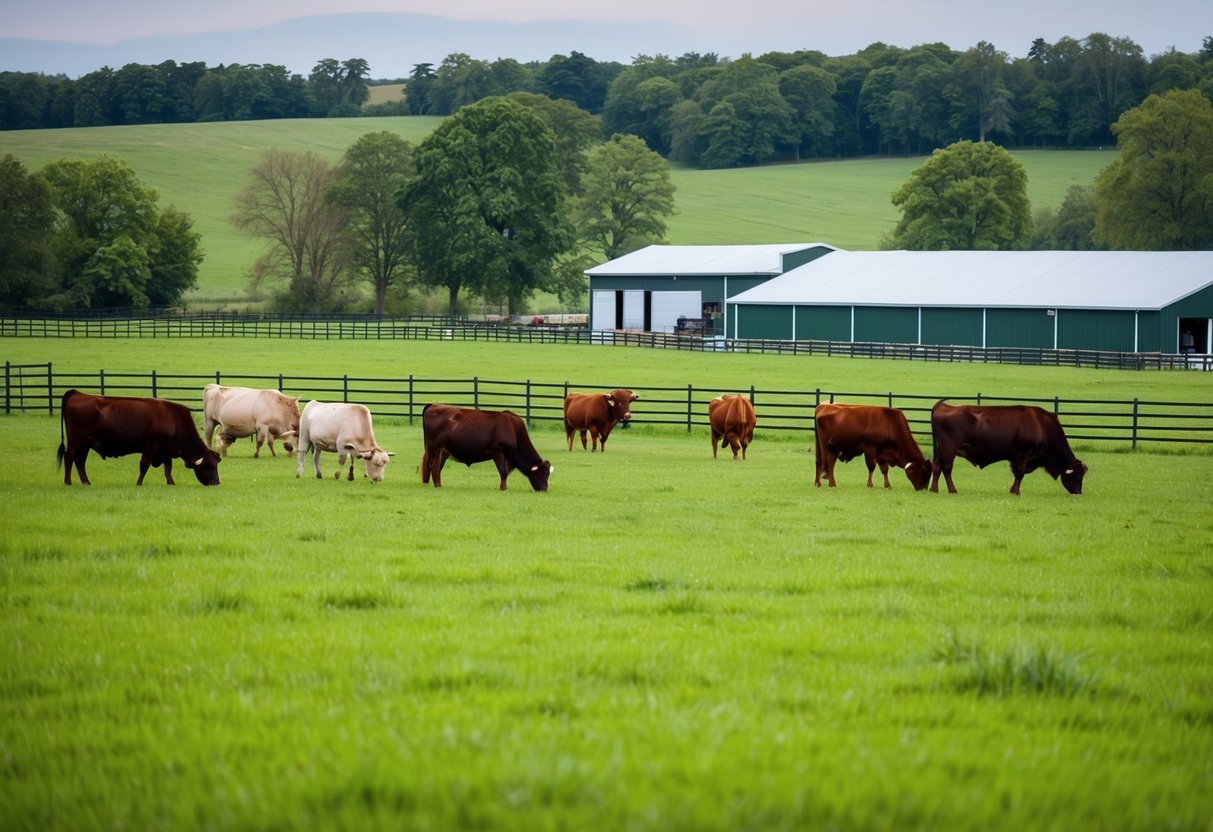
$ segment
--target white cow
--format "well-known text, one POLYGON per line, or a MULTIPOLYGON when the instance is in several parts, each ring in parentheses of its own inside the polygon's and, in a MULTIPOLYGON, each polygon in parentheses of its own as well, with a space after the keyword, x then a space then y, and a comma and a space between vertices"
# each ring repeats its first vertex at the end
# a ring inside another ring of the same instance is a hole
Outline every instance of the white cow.
POLYGON ((207 447, 213 447, 214 429, 219 426, 220 453, 225 457, 227 449, 237 438, 256 436, 255 458, 259 456, 263 444, 267 442, 272 455, 276 456, 273 443, 276 438, 282 438, 287 453, 294 452, 294 446, 290 440, 298 435, 300 420, 298 397, 289 397, 277 390, 222 386, 211 382, 204 388, 204 428, 207 447))
POLYGON ((317 479, 322 477, 319 455, 321 451, 336 452, 338 456, 338 469, 335 476, 339 478, 349 456, 349 481, 354 479, 353 468, 355 455, 365 461, 366 476, 376 483, 383 480, 385 468, 389 461, 389 454, 378 446, 374 435, 370 411, 364 405, 344 403, 326 403, 311 401, 305 407, 301 416, 299 433, 297 478, 303 474, 306 455, 311 449, 317 479))

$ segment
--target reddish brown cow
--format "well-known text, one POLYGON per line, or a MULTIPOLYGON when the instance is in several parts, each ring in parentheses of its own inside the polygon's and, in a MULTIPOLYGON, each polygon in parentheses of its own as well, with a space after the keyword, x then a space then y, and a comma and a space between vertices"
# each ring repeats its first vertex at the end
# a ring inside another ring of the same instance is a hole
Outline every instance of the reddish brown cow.
POLYGON ((1022 477, 1042 466, 1053 479, 1060 478, 1065 489, 1072 494, 1081 494, 1084 476, 1088 469, 1072 452, 1060 422, 1054 414, 1036 406, 951 406, 941 399, 932 409, 933 452, 931 491, 937 492, 940 473, 944 475, 949 493, 957 493, 952 478, 954 459, 959 456, 982 468, 999 461, 1009 460, 1014 477, 1010 492, 1019 496, 1022 477))
POLYGON ((879 464, 884 480, 884 488, 891 488, 887 470, 891 464, 902 467, 915 490, 925 489, 930 481, 931 467, 922 454, 911 432, 904 413, 894 407, 825 403, 815 409, 816 443, 816 469, 815 486, 820 487, 822 473, 826 473, 829 487, 835 487, 834 468, 837 459, 846 462, 862 453, 868 470, 867 486, 871 489, 874 469, 879 464))
POLYGON ((722 395, 709 401, 709 412, 713 457, 716 458, 719 440, 723 439, 727 448, 731 448, 735 462, 740 449, 742 459, 746 459, 746 450, 752 441, 756 420, 753 405, 747 397, 742 395, 722 395))
POLYGON ((554 469, 550 462, 541 458, 535 449, 522 419, 510 411, 483 411, 432 403, 423 408, 424 453, 421 462, 421 482, 428 483, 432 476, 434 487, 441 487, 441 471, 449 456, 468 466, 492 459, 500 475, 500 490, 507 490, 507 477, 512 470, 519 469, 526 475, 535 491, 547 491, 549 477, 554 469))
POLYGON ((564 400, 564 425, 569 450, 572 450, 574 432, 579 432, 583 449, 587 448, 587 430, 592 438, 591 453, 600 447, 605 452, 605 444, 614 426, 621 421, 627 421, 631 418, 630 403, 638 399, 638 395, 628 389, 617 389, 607 393, 569 393, 564 400))
POLYGON ((173 486, 172 461, 180 457, 202 485, 219 485, 218 465, 221 457, 203 442, 189 409, 183 405, 161 399, 90 395, 73 389, 64 393, 61 403, 61 441, 56 458, 60 466, 66 461, 64 483, 72 485, 71 469, 74 464, 82 485, 91 485, 84 466, 90 450, 96 450, 104 458, 141 453, 138 485, 142 485, 149 466, 163 466, 167 484, 173 486))

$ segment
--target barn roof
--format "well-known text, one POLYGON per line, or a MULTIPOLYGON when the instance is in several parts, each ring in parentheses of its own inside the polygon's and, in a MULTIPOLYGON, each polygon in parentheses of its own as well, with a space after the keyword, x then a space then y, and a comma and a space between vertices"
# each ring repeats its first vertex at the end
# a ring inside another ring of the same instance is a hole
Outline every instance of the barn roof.
POLYGON ((729 303, 766 304, 965 307, 1032 307, 1136 310, 1160 309, 1213 284, 1213 251, 1167 252, 970 251, 918 252, 905 251, 855 252, 838 250, 728 299, 729 303))
POLYGON ((789 244, 726 245, 652 245, 609 261, 586 271, 591 277, 614 277, 756 275, 778 275, 784 272, 783 259, 785 255, 816 248, 835 249, 828 244, 816 242, 789 244))

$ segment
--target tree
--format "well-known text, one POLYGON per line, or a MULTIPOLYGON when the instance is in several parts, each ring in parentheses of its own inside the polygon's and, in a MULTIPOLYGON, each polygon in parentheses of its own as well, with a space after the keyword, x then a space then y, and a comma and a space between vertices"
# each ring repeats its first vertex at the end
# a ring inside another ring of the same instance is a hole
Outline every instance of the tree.
POLYGON ((1120 155, 1101 172, 1096 183, 1097 220, 1095 238, 1113 249, 1178 250, 1201 250, 1213 247, 1213 105, 1197 90, 1174 90, 1162 95, 1150 95, 1140 106, 1126 111, 1113 127, 1120 155))
POLYGON ((602 131, 600 119, 577 107, 573 102, 566 100, 555 100, 546 96, 524 92, 513 92, 506 97, 526 106, 542 118, 552 131, 556 144, 556 160, 569 194, 580 192, 582 175, 587 168, 586 153, 588 149, 602 140, 602 131))
POLYGON ((352 257, 352 248, 349 243, 349 212, 336 201, 326 197, 336 180, 336 168, 311 151, 295 152, 273 150, 267 152, 250 172, 249 185, 235 196, 236 209, 229 219, 237 228, 268 241, 269 249, 252 265, 251 284, 255 289, 268 279, 285 279, 288 285, 286 292, 277 297, 277 306, 290 311, 329 311, 341 307, 339 292, 348 276, 352 257))
POLYGON ((53 260, 48 242, 55 220, 51 189, 44 180, 28 172, 21 162, 11 155, 5 155, 0 161, 0 305, 36 305, 54 289, 53 260))
POLYGON ((834 131, 836 105, 833 98, 837 90, 837 82, 834 75, 816 66, 805 64, 789 68, 779 76, 779 91, 794 110, 795 156, 799 160, 802 148, 817 152, 828 151, 834 131))
POLYGON ((75 159, 57 160, 47 164, 39 174, 50 186, 58 217, 50 243, 61 268, 62 282, 46 303, 56 307, 94 307, 175 305, 196 282, 197 268, 202 259, 198 237, 188 216, 170 207, 162 213, 157 207, 158 193, 139 182, 129 165, 115 157, 103 156, 92 162, 75 159))
POLYGON ((893 204, 902 208, 903 215, 893 233, 891 242, 896 247, 914 250, 1017 250, 1026 248, 1031 239, 1031 214, 1026 189, 1027 178, 1022 164, 1003 149, 989 142, 976 143, 965 140, 935 151, 893 195, 893 204))
POLYGON ((584 243, 610 260, 650 244, 662 242, 666 231, 665 219, 674 213, 674 188, 668 163, 635 136, 618 134, 592 152, 582 194, 577 207, 578 238, 584 243))
POLYGON ((330 195, 348 212, 354 270, 374 286, 376 316, 384 314, 388 288, 399 282, 409 256, 408 221, 397 200, 397 195, 414 173, 412 145, 393 132, 382 131, 364 135, 346 150, 338 170, 338 179, 330 195))
POLYGON ((981 42, 961 55, 954 65, 961 85, 965 88, 968 94, 967 120, 975 126, 979 142, 984 142, 988 132, 1011 133, 1010 124, 1014 113, 1010 103, 1012 95, 1005 85, 1003 76, 1007 63, 1007 55, 986 41, 981 42))
POLYGON ((1094 186, 1073 185, 1068 189, 1060 210, 1042 209, 1034 215, 1032 243, 1030 247, 1034 250, 1056 250, 1079 251, 1097 250, 1101 247, 1095 243, 1094 232, 1097 213, 1094 186))
POLYGON ((401 195, 401 203, 413 228, 419 278, 428 285, 447 287, 451 313, 457 311, 459 292, 465 288, 480 292, 487 300, 507 300, 511 314, 518 313, 527 297, 551 277, 553 264, 572 244, 572 229, 565 215, 565 190, 555 156, 555 137, 542 119, 521 103, 497 96, 464 107, 421 142, 415 155, 417 175, 401 195))

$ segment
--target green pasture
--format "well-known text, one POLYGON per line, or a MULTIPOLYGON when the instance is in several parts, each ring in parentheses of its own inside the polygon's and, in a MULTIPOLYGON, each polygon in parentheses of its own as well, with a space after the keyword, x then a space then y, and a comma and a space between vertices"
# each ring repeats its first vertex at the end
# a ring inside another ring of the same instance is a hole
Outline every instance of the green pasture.
MULTIPOLYGON (((1213 455, 1191 448, 1136 454, 1094 443, 1075 448, 1091 468, 1083 496, 1071 496, 1041 471, 1026 477, 1021 498, 1009 496, 1009 467, 956 465, 957 495, 918 493, 895 471, 892 490, 865 489, 862 464, 839 465, 839 489, 815 489, 808 437, 762 433, 762 413, 747 463, 711 458, 708 432, 641 425, 613 434, 608 453, 568 452, 556 424, 532 427, 534 445, 556 465, 549 493, 535 494, 516 472, 502 494, 492 464, 447 466, 441 491, 419 483, 420 425, 377 418, 377 439, 395 454, 383 484, 332 479, 336 457, 324 454, 325 479, 296 478, 294 457, 256 458, 241 440, 220 467, 222 485, 204 489, 179 464, 173 489, 157 469, 136 489, 137 458, 89 459, 93 487, 65 486, 55 464, 59 419, 36 413, 0 417, 8 464, 0 468, 5 530, 0 542, 0 822, 5 830, 105 828, 716 829, 1208 829, 1213 811, 1213 455)), ((988 395, 1144 395, 1207 402, 1209 382, 1198 375, 677 353, 640 349, 434 343, 171 339, 154 341, 3 339, 6 361, 53 361, 57 372, 129 371, 529 377, 604 385, 824 386, 866 391, 984 390, 988 395)))
MULTIPOLYGON (((235 193, 246 186, 248 172, 266 150, 313 151, 335 161, 362 134, 389 129, 417 143, 441 121, 436 117, 392 117, 133 126, 0 132, 0 155, 11 153, 33 171, 50 160, 64 157, 93 158, 106 153, 127 160, 141 180, 159 191, 162 205, 172 204, 191 215, 202 238, 205 259, 200 269, 199 287, 188 298, 197 307, 245 308, 248 269, 262 250, 262 243, 239 232, 228 223, 235 193)), ((678 213, 669 222, 668 242, 675 244, 733 244, 820 241, 848 249, 874 249, 901 216, 889 198, 923 160, 923 156, 800 163, 721 171, 673 170, 678 213)), ((1016 151, 1027 171, 1029 195, 1034 207, 1059 207, 1070 184, 1091 184, 1098 172, 1115 157, 1115 150, 1055 151, 1016 151)))

